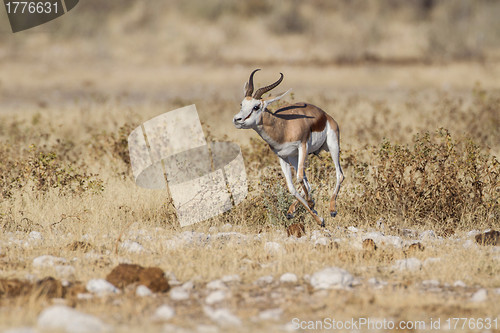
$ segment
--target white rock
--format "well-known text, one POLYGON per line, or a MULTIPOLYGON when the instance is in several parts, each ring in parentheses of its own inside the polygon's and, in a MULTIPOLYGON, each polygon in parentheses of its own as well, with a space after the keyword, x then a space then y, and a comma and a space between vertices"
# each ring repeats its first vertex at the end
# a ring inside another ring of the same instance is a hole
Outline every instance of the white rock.
POLYGON ((297 276, 295 274, 291 273, 284 273, 280 278, 280 282, 285 283, 296 283, 298 280, 297 276))
POLYGON ((346 229, 349 231, 353 233, 357 233, 358 232, 358 228, 354 227, 355 226, 350 226, 346 229))
POLYGON ((143 285, 139 285, 136 289, 136 296, 142 297, 151 296, 153 293, 149 288, 143 285))
POLYGON ((422 264, 420 260, 416 258, 408 258, 406 259, 396 260, 395 264, 391 267, 394 269, 399 270, 406 270, 413 271, 420 270, 422 266, 422 264))
POLYGON ((473 302, 483 302, 487 300, 488 296, 487 290, 483 288, 481 289, 480 289, 472 295, 471 300, 473 302))
POLYGON ((220 232, 216 234, 215 233, 214 238, 218 241, 220 241, 226 244, 227 243, 241 244, 243 242, 247 240, 247 236, 241 233, 237 232, 220 232))
POLYGON ((378 289, 382 288, 388 284, 387 282, 380 280, 376 279, 378 278, 372 277, 374 278, 370 278, 367 282, 374 288, 378 289))
POLYGON ((222 282, 227 283, 234 282, 238 282, 242 280, 238 274, 233 274, 235 275, 226 275, 221 278, 222 282))
POLYGON ((270 275, 266 275, 259 278, 254 282, 257 284, 268 284, 272 283, 274 278, 270 275))
POLYGON ((310 237, 311 241, 314 241, 319 238, 323 236, 322 232, 318 230, 314 230, 314 232, 313 230, 310 237))
POLYGON ((114 286, 114 285, 107 281, 103 279, 92 279, 87 282, 86 287, 87 291, 88 291, 93 294, 103 295, 110 294, 115 294, 120 293, 120 290, 114 286))
POLYGON ((217 227, 213 226, 211 226, 208 230, 209 233, 216 233, 218 231, 217 227))
POLYGON ((223 290, 227 289, 227 288, 226 284, 221 281, 222 280, 216 279, 218 280, 214 280, 208 283, 206 286, 207 289, 218 290, 223 290))
POLYGON ((313 274, 310 282, 312 286, 316 289, 336 289, 347 288, 351 287, 354 279, 352 275, 343 269, 335 267, 329 267, 324 269, 313 274))
POLYGON ((212 292, 206 297, 205 302, 210 305, 220 302, 226 299, 227 295, 226 291, 222 290, 216 290, 212 292))
POLYGON ((316 239, 314 243, 314 246, 320 245, 321 246, 327 246, 330 242, 330 240, 326 237, 321 237, 317 239, 316 239))
POLYGON ((454 282, 453 285, 454 287, 458 287, 465 288, 467 286, 463 281, 459 280, 458 280, 454 282))
POLYGON ((175 309, 167 305, 163 305, 159 307, 158 307, 152 317, 153 321, 167 321, 174 317, 175 313, 175 309))
POLYGON ((94 316, 82 313, 66 306, 60 305, 57 305, 44 309, 38 317, 37 327, 43 331, 62 331, 70 333, 101 332, 109 331, 109 327, 98 318, 94 316))
POLYGON ((181 286, 184 290, 189 291, 193 289, 194 287, 194 283, 192 281, 188 281, 186 282, 181 286))
POLYGON ((41 233, 37 231, 31 231, 28 236, 30 240, 35 241, 39 241, 43 240, 43 237, 41 233))
POLYGON ((188 291, 181 287, 174 287, 176 288, 172 288, 169 293, 171 299, 175 301, 180 301, 189 299, 190 295, 188 291))
POLYGON ((228 223, 227 223, 222 226, 222 230, 226 231, 230 231, 233 227, 232 224, 228 223))
POLYGON ((274 242, 266 242, 264 248, 267 253, 271 255, 276 255, 281 254, 285 251, 284 250, 280 243, 274 242))
POLYGON ((120 248, 130 253, 140 253, 144 251, 145 250, 143 246, 137 242, 131 241, 126 241, 122 243, 121 242, 120 248))
POLYGON ((468 248, 477 247, 477 246, 476 242, 470 239, 466 240, 463 244, 463 247, 466 248, 468 248))
POLYGON ((466 236, 468 238, 473 237, 481 232, 478 230, 472 230, 468 232, 466 236))
POLYGON ((74 278, 75 274, 75 269, 73 266, 61 265, 56 265, 55 268, 55 270, 59 278, 69 279, 74 278))
POLYGON ((36 258, 34 258, 32 264, 34 268, 41 268, 52 267, 56 265, 66 264, 67 260, 63 258, 57 257, 50 255, 43 255, 36 258))
POLYGON ((391 235, 389 236, 385 236, 380 238, 380 241, 388 245, 391 245, 397 248, 402 248, 405 244, 405 243, 400 237, 391 235))
POLYGON ((212 320, 218 324, 222 326, 239 326, 241 325, 241 321, 238 317, 234 315, 227 309, 222 308, 220 309, 215 309, 215 310, 207 306, 204 306, 203 309, 205 314, 212 320))
POLYGON ((277 309, 273 309, 265 310, 259 313, 259 316, 258 316, 260 320, 271 320, 276 321, 280 320, 281 316, 283 312, 283 309, 279 308, 275 308, 277 309))

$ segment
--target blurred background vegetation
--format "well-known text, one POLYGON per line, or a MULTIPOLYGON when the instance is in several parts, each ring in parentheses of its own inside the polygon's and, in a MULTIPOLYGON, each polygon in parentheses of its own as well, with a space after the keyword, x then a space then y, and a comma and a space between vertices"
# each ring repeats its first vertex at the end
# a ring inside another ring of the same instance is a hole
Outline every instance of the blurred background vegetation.
POLYGON ((82 56, 113 58, 142 49, 142 56, 152 60, 180 64, 197 62, 245 64, 249 62, 302 64, 315 65, 335 63, 386 62, 440 62, 454 60, 474 60, 497 59, 500 55, 500 2, 495 0, 457 1, 433 0, 382 0, 378 1, 346 0, 331 1, 327 0, 300 1, 296 0, 257 0, 235 1, 228 0, 158 1, 141 1, 127 0, 117 1, 81 0, 78 6, 62 18, 28 32, 12 36, 4 10, 0 17, 0 48, 0 58, 25 56, 22 45, 30 44, 36 46, 46 45, 46 38, 62 47, 78 42, 82 43, 82 56), (41 32, 50 32, 49 37, 41 32))

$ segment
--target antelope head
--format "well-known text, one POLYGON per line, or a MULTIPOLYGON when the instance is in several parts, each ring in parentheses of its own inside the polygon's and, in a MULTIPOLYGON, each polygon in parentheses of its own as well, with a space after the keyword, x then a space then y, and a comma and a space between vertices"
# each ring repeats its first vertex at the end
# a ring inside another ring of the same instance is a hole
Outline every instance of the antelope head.
POLYGON ((256 69, 251 74, 248 82, 245 83, 244 90, 245 96, 241 103, 241 108, 239 113, 234 116, 233 121, 236 128, 241 129, 246 129, 253 128, 260 123, 262 112, 266 109, 268 105, 284 97, 290 90, 287 91, 279 96, 273 97, 262 98, 263 95, 278 86, 283 81, 283 74, 280 73, 281 77, 274 83, 259 89, 253 94, 254 89, 253 78, 254 74, 261 69, 256 69))

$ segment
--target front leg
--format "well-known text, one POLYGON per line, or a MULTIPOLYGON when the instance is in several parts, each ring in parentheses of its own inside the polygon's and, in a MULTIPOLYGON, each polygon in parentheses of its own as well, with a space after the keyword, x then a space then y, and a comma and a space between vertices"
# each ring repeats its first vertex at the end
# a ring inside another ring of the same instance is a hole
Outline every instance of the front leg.
POLYGON ((281 167, 285 176, 286 182, 290 193, 296 197, 296 198, 305 208, 313 217, 320 226, 325 227, 324 220, 311 210, 307 202, 298 192, 295 188, 293 182, 291 167, 289 163, 283 159, 279 157, 281 167))

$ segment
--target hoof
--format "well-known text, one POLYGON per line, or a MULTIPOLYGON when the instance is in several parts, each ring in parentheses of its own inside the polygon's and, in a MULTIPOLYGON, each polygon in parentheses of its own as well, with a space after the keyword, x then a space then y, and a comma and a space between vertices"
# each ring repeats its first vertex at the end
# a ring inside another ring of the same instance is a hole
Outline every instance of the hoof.
POLYGON ((293 214, 287 213, 286 217, 287 219, 291 219, 295 216, 293 214))
POLYGON ((337 211, 333 211, 331 212, 330 213, 331 217, 334 218, 336 217, 337 213, 337 211))
POLYGON ((321 225, 320 226, 324 228, 325 227, 325 223, 323 218, 319 218, 321 219, 321 225))

